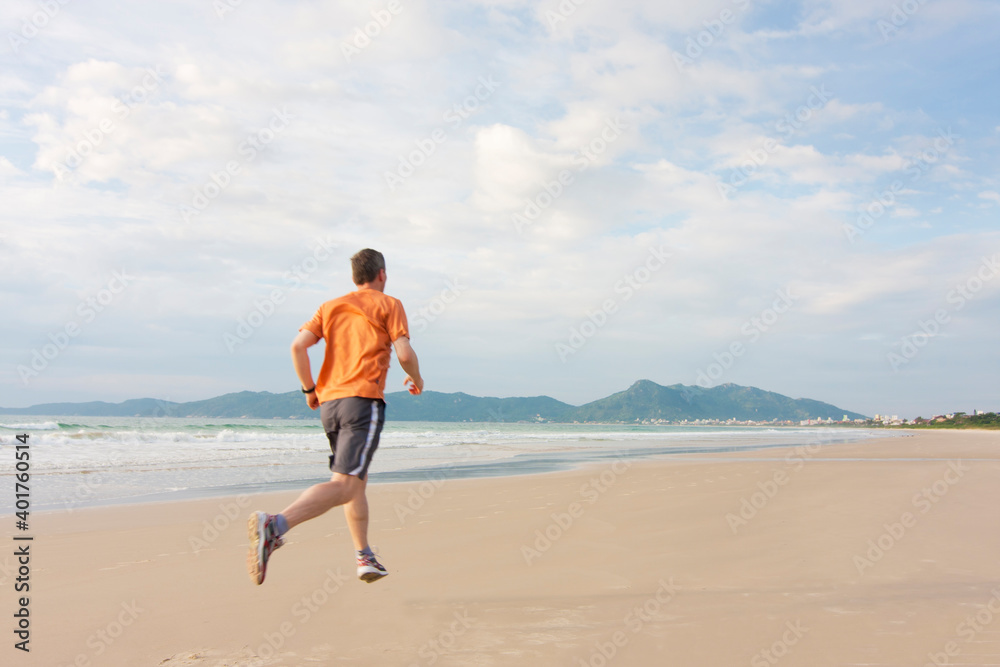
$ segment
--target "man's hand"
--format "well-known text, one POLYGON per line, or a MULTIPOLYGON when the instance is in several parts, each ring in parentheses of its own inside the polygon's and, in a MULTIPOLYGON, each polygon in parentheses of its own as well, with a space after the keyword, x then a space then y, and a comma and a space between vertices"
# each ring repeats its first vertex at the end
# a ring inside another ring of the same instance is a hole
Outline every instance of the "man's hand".
POLYGON ((305 397, 308 405, 312 410, 316 410, 320 404, 317 396, 315 391, 312 392, 305 395, 305 397))
POLYGON ((422 392, 424 384, 423 380, 420 376, 415 380, 408 376, 404 379, 404 385, 406 386, 410 394, 417 395, 422 392))

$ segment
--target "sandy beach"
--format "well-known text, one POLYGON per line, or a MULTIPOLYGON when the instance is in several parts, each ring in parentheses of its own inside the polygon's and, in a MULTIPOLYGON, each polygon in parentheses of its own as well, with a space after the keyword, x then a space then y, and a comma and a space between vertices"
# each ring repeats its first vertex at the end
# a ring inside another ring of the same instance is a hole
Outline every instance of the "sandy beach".
MULTIPOLYGON (((279 511, 296 493, 88 509, 32 514, 30 602, 31 653, 16 651, 10 629, 3 664, 54 667, 252 667, 292 666, 611 665, 1000 665, 1000 469, 1000 432, 951 431, 836 445, 640 461, 621 460, 564 473, 370 486, 371 538, 391 576, 371 586, 356 580, 349 537, 340 509, 296 529, 272 559, 264 586, 252 586, 245 572, 246 518, 251 510, 279 511)), ((10 626, 17 564, 11 547, 0 561, 7 621, 10 626)), ((2 526, 8 545, 15 544, 12 519, 2 526)))

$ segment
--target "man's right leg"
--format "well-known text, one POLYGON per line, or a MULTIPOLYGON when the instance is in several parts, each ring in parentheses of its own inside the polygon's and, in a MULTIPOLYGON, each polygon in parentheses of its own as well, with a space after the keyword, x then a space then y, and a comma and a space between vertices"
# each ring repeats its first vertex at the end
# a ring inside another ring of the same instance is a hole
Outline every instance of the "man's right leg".
MULTIPOLYGON (((354 504, 359 496, 366 507, 364 496, 365 482, 354 476, 333 472, 331 481, 312 486, 279 515, 270 515, 264 512, 255 512, 251 514, 248 524, 248 532, 250 543, 247 559, 248 571, 252 581, 259 586, 264 580, 268 561, 272 552, 283 544, 282 535, 292 527, 322 514, 336 506, 354 504)), ((356 530, 355 525, 349 522, 353 536, 356 530)), ((364 517, 367 525, 367 512, 364 517)))
MULTIPOLYGON (((344 423, 344 407, 350 401, 343 399, 336 399, 320 404, 320 418, 331 447, 330 465, 331 475, 330 481, 314 485, 301 494, 299 498, 279 515, 287 525, 281 525, 282 533, 303 522, 321 515, 330 509, 350 502, 358 492, 359 478, 346 474, 349 469, 337 462, 349 453, 351 442, 349 424, 344 423)), ((361 494, 364 491, 362 483, 361 494)))
POLYGON ((359 495, 364 496, 365 483, 355 476, 334 472, 330 481, 314 485, 302 493, 299 498, 286 508, 282 513, 290 529, 306 521, 319 516, 335 507, 354 502, 359 495))

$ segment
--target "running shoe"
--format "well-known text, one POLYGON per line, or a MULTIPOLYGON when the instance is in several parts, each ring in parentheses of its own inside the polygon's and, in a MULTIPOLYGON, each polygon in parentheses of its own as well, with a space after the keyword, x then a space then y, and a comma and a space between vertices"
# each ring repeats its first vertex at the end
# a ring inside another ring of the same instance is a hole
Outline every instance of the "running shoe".
POLYGON ((267 563, 273 551, 284 544, 283 539, 277 535, 274 516, 261 511, 257 511, 250 515, 248 523, 248 535, 250 544, 247 555, 247 567, 250 578, 257 585, 262 584, 265 578, 267 563))
POLYGON ((385 568, 379 563, 374 555, 361 555, 357 557, 357 574, 360 579, 367 583, 371 583, 380 579, 388 574, 385 568))

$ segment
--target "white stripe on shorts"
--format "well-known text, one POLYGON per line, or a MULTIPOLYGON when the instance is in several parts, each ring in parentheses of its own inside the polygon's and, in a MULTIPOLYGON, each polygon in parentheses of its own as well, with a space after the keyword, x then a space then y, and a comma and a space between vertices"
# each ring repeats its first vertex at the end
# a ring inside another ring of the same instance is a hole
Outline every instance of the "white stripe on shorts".
POLYGON ((360 459, 359 466, 352 470, 348 474, 353 475, 357 475, 364 469, 368 454, 374 439, 378 423, 378 401, 372 399, 372 411, 370 424, 366 440, 365 446, 360 459))

